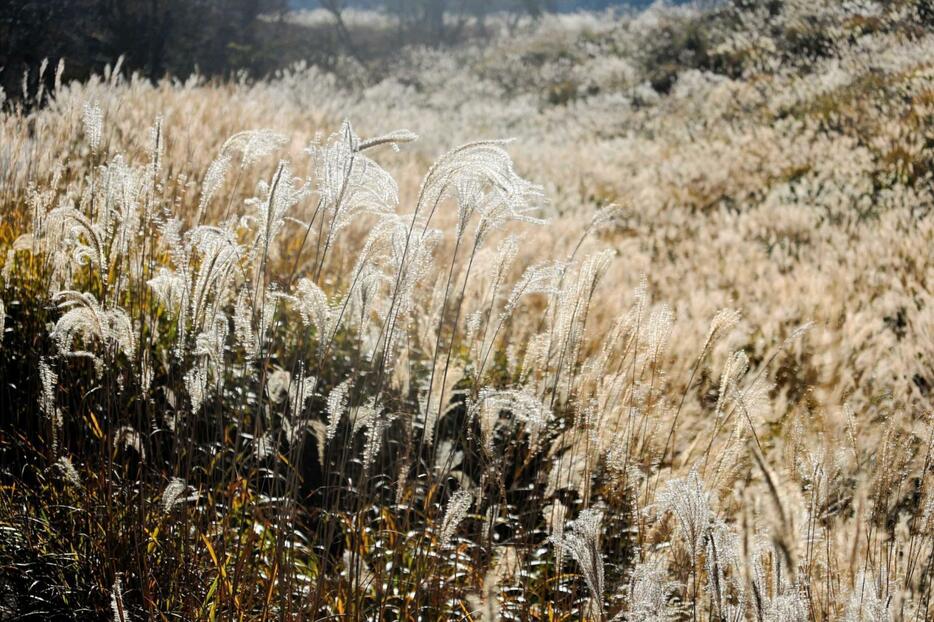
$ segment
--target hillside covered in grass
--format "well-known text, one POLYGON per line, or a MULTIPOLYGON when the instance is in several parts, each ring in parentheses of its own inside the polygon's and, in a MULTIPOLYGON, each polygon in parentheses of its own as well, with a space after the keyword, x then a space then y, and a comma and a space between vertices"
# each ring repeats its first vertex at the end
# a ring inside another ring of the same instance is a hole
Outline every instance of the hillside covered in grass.
MULTIPOLYGON (((299 64, 265 79, 147 79, 115 66, 83 83, 56 78, 56 59, 43 68, 52 86, 3 103, 0 122, 0 618, 14 620, 548 620, 861 621, 930 619, 934 552, 934 299, 934 11, 926 0, 772 2, 653 7, 639 14, 585 13, 487 20, 485 37, 438 49, 412 44, 378 63, 347 54, 323 66, 299 64)), ((396 36, 384 14, 347 9, 346 26, 369 41, 396 36)), ((301 10, 287 19, 310 28, 328 16, 301 10)))

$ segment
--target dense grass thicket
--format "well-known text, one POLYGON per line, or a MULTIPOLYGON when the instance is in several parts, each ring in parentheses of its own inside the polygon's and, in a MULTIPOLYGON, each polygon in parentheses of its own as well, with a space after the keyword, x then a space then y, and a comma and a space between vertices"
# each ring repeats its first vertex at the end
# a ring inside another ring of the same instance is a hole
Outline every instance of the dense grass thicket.
MULTIPOLYGON (((375 73, 348 57, 331 73, 301 65, 266 81, 149 81, 114 68, 84 83, 55 83, 0 111, 0 618, 12 620, 361 620, 902 621, 931 619, 934 570, 934 10, 926 0, 776 1, 653 8, 637 15, 585 14, 546 17, 537 22, 491 21, 492 42, 433 50, 412 47, 375 73)), ((351 11, 344 17, 376 32, 389 27, 378 14, 351 11)))

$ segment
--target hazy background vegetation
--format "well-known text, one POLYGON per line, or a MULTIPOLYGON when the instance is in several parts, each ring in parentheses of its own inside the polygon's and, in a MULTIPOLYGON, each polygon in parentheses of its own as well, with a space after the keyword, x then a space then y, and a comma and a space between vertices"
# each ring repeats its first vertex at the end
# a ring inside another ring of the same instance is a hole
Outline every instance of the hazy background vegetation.
POLYGON ((359 61, 377 68, 404 47, 419 44, 435 46, 452 45, 470 37, 487 35, 483 21, 493 13, 511 12, 518 18, 553 11, 614 7, 623 11, 647 7, 648 1, 585 4, 547 0, 386 0, 369 2, 270 0, 9 0, 0 5, 0 84, 10 98, 21 98, 24 72, 29 72, 28 88, 35 90, 41 60, 67 59, 64 79, 86 79, 123 56, 125 68, 155 80, 169 75, 183 80, 195 71, 204 76, 231 76, 243 72, 257 79, 302 60, 332 69, 340 54, 353 54, 359 61), (396 26, 387 33, 361 27, 348 27, 342 18, 346 9, 371 9, 384 13, 396 26), (333 19, 309 24, 287 19, 288 11, 325 9, 333 19))
POLYGON ((934 17, 931 0, 739 0, 577 12, 543 5, 405 3, 298 7, 277 2, 9 2, 2 4, 3 89, 0 93, 0 619, 19 621, 503 620, 673 622, 913 622, 934 618, 934 17))

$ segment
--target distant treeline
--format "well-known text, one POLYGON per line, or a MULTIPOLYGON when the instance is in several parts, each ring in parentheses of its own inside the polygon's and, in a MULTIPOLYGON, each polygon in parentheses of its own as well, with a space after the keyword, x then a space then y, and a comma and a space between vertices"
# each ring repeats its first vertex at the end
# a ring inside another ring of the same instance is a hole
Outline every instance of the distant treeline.
POLYGON ((60 58, 66 59, 66 77, 77 78, 84 77, 123 55, 125 66, 154 79, 167 74, 186 75, 196 69, 210 76, 239 68, 259 70, 270 61, 261 55, 264 47, 259 16, 281 13, 287 9, 287 0, 4 0, 0 5, 0 83, 10 98, 21 94, 24 72, 30 71, 29 86, 34 85, 38 68, 44 58, 54 64, 60 58))
MULTIPOLYGON (((613 7, 624 10, 629 9, 641 10, 651 5, 655 0, 549 0, 537 4, 549 11, 564 12, 601 10, 613 7)), ((483 3, 492 10, 499 11, 509 11, 523 8, 523 0, 487 0, 483 3)), ((381 8, 385 3, 380 0, 352 0, 347 3, 349 7, 366 9, 375 8, 381 8)), ((319 0, 289 0, 289 6, 295 9, 313 9, 320 6, 319 0)), ((668 4, 674 5, 683 4, 694 0, 668 0, 668 4)), ((449 4, 454 8, 464 2, 451 0, 449 4)))
MULTIPOLYGON (((331 27, 308 28, 282 18, 297 5, 289 0, 4 0, 0 2, 0 82, 7 99, 16 99, 38 88, 38 69, 46 58, 53 69, 59 59, 66 59, 65 79, 83 79, 123 56, 123 67, 154 80, 170 75, 184 78, 196 71, 205 76, 229 75, 242 70, 252 75, 263 75, 300 59, 326 66, 343 53, 377 60, 405 43, 434 44, 448 43, 483 31, 484 15, 503 8, 536 15, 551 8, 548 0, 376 0, 369 4, 397 17, 398 26, 390 38, 367 32, 351 33, 340 18, 348 3, 344 0, 322 0, 304 5, 323 7, 336 17, 331 27), (481 26, 472 30, 449 26, 452 17, 460 25, 468 20, 481 26)), ((51 82, 53 72, 48 70, 43 79, 51 82)))

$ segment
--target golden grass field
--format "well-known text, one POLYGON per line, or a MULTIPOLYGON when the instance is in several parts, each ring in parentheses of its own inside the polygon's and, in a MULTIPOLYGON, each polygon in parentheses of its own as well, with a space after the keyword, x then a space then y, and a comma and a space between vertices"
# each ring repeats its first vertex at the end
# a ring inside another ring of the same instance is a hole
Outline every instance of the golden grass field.
POLYGON ((655 7, 639 15, 554 15, 483 41, 439 50, 413 49, 377 76, 348 64, 335 74, 300 66, 265 80, 146 81, 121 71, 31 95, 35 107, 8 102, 0 114, 0 237, 5 327, 1 352, 0 617, 12 619, 219 620, 928 620, 934 572, 934 393, 934 32, 917 2, 786 2, 779 11, 655 7), (707 46, 704 67, 686 52, 698 38, 707 46))

